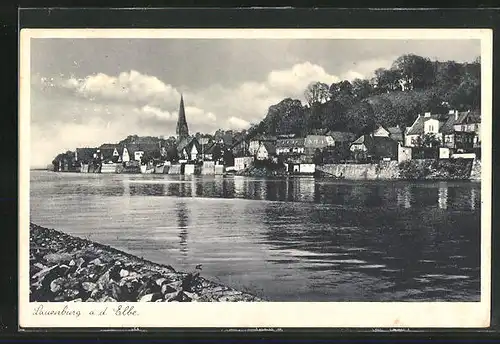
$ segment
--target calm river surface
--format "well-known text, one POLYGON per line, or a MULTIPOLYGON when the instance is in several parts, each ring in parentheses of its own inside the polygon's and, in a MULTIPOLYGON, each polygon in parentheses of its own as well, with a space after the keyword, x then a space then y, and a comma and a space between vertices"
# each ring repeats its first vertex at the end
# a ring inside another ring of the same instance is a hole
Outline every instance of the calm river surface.
POLYGON ((179 270, 192 270, 198 264, 202 264, 202 275, 244 291, 248 291, 272 301, 438 301, 449 300, 480 301, 480 184, 472 182, 423 182, 339 181, 304 177, 276 179, 266 179, 232 176, 190 176, 58 173, 41 171, 31 171, 31 221, 39 225, 56 229, 114 247, 149 260, 170 265, 179 270))

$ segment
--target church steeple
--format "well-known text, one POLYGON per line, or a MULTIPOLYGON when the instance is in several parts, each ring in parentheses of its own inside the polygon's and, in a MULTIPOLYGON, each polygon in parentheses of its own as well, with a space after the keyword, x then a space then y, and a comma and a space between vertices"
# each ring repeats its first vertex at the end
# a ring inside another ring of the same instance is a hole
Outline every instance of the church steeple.
POLYGON ((179 110, 178 119, 176 131, 179 141, 180 140, 189 136, 189 132, 185 114, 183 96, 181 93, 181 97, 179 110))

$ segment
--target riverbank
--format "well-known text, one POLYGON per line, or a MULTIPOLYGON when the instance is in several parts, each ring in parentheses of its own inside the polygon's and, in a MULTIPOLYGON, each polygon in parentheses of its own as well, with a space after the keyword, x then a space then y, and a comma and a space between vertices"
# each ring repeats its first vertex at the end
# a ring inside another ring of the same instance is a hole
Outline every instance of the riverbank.
POLYGON ((154 263, 101 244, 69 235, 59 231, 30 224, 30 302, 62 302, 66 301, 81 302, 234 302, 242 301, 249 302, 263 301, 262 299, 250 294, 238 291, 226 286, 212 282, 200 276, 200 268, 188 273, 175 271, 173 267, 154 263))

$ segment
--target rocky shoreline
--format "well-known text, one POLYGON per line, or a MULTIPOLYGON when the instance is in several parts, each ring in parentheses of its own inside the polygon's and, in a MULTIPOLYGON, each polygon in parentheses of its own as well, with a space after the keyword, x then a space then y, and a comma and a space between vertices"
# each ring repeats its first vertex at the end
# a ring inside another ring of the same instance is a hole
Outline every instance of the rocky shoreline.
POLYGON ((264 300, 257 297, 208 280, 200 276, 199 269, 189 273, 175 271, 172 267, 154 263, 101 244, 75 237, 53 229, 49 229, 30 223, 30 302, 200 302, 256 302, 264 300))

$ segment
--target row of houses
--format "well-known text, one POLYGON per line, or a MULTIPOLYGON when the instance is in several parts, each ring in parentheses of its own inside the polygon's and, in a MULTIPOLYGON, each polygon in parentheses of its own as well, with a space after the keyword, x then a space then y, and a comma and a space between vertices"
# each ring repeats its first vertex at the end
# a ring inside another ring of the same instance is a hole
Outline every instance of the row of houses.
POLYGON ((256 160, 264 160, 281 161, 287 164, 312 164, 318 151, 324 153, 341 154, 344 160, 396 160, 400 161, 412 158, 412 153, 423 147, 439 149, 441 157, 448 157, 457 153, 469 153, 480 147, 481 142, 480 129, 481 117, 479 111, 460 112, 451 110, 447 113, 427 113, 417 116, 413 124, 407 128, 378 126, 374 131, 357 137, 354 133, 347 132, 320 130, 314 134, 301 137, 290 135, 272 136, 260 135, 250 138, 243 138, 236 142, 232 136, 215 138, 199 137, 184 135, 178 138, 174 145, 159 139, 156 143, 148 142, 132 142, 128 144, 106 144, 93 148, 76 148, 74 159, 77 165, 86 164, 124 164, 148 165, 160 162, 201 164, 205 161, 212 161, 217 165, 234 166, 235 171, 247 168, 256 160))
POLYGON ((252 139, 248 142, 247 156, 235 158, 235 170, 245 169, 254 160, 276 160, 280 158, 287 163, 307 163, 311 161, 318 150, 344 156, 343 160, 362 161, 398 160, 400 162, 411 158, 421 149, 431 149, 438 153, 440 158, 448 158, 455 155, 473 156, 481 144, 480 126, 481 118, 479 111, 472 111, 460 112, 451 109, 448 113, 433 114, 429 112, 418 116, 412 125, 407 128, 378 126, 374 131, 357 137, 351 132, 327 131, 314 135, 309 135, 303 138, 290 135, 285 137, 267 136, 259 136, 252 139))

